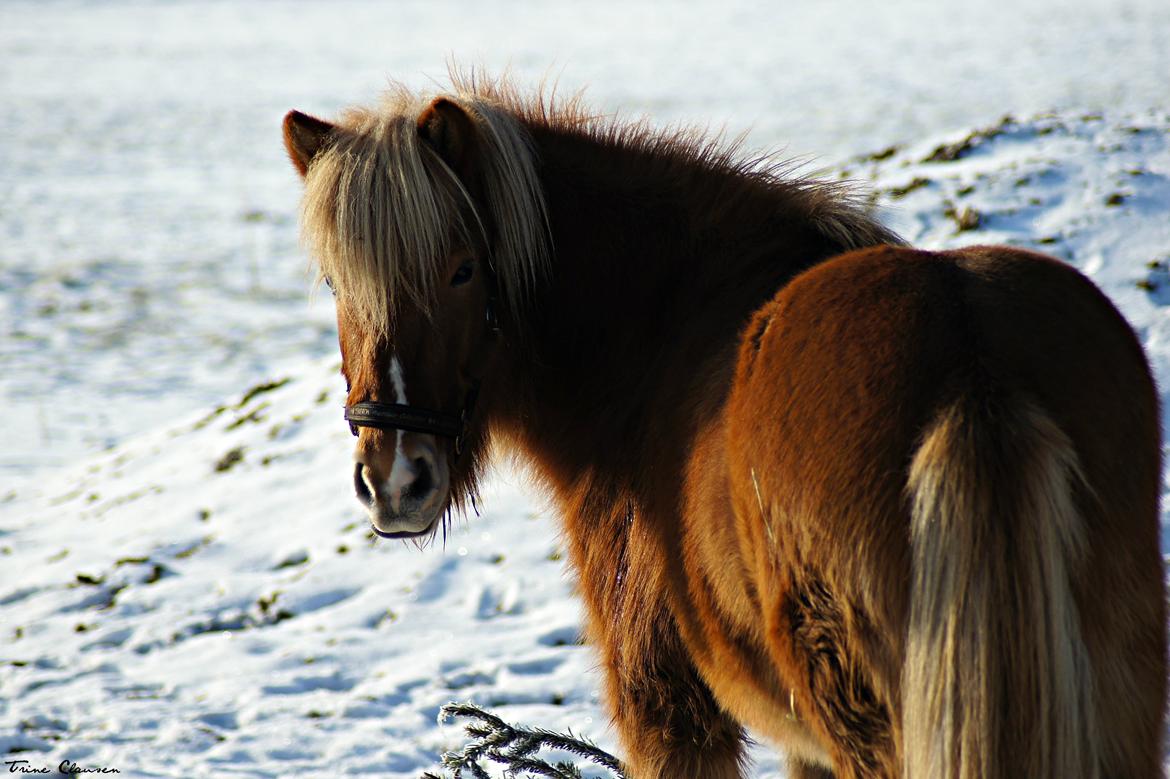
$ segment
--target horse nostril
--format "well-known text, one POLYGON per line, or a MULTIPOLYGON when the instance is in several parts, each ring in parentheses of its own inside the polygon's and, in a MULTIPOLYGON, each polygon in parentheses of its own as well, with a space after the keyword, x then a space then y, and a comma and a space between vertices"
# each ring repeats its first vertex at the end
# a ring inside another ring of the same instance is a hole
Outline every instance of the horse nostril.
POLYGON ((415 473, 415 477, 407 489, 406 496, 415 499, 421 499, 427 497, 434 487, 434 481, 431 468, 428 460, 422 457, 417 457, 412 462, 415 473))
POLYGON ((355 464, 354 481, 356 497, 363 503, 368 506, 372 501, 372 496, 364 476, 365 465, 359 462, 355 464))

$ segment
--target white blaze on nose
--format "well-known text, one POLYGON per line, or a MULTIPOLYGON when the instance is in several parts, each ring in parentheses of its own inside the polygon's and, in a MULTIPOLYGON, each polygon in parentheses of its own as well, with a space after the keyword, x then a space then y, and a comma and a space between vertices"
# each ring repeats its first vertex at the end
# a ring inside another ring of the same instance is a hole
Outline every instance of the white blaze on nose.
MULTIPOLYGON (((403 430, 397 430, 395 457, 388 482, 389 491, 392 505, 395 511, 399 511, 401 495, 404 488, 413 482, 415 475, 411 464, 405 455, 403 448, 403 430)), ((392 356, 389 371, 389 377, 395 393, 395 402, 402 405, 407 405, 407 399, 402 368, 397 356, 392 356)))
POLYGON ((403 375, 402 368, 397 356, 393 356, 391 360, 389 374, 395 393, 395 399, 398 404, 406 404, 405 383, 403 375))

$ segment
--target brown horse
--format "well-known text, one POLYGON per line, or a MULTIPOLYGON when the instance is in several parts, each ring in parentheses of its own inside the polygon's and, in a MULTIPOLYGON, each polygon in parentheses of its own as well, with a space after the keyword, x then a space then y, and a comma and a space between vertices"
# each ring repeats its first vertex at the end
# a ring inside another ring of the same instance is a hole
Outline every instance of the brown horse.
POLYGON ((699 136, 595 119, 575 102, 561 105, 502 85, 457 78, 450 95, 429 99, 398 89, 376 110, 351 110, 333 124, 291 111, 284 124, 287 150, 306 183, 302 220, 306 241, 335 291, 350 421, 357 438, 355 486, 377 532, 388 537, 427 537, 474 494, 489 448, 522 454, 557 499, 588 616, 588 636, 602 654, 612 712, 634 777, 741 777, 746 727, 786 749, 792 777, 1159 777, 1166 668, 1163 568, 1159 550, 1160 425, 1155 389, 1138 340, 1110 302, 1076 270, 1036 254, 993 246, 930 254, 905 248, 836 187, 803 179, 699 136))

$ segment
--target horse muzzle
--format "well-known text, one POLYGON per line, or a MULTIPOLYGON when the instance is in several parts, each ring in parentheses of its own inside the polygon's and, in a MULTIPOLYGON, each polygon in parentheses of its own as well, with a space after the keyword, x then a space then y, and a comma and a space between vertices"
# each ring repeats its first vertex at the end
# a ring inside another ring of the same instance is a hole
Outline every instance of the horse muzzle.
POLYGON ((432 532, 443 512, 449 487, 448 467, 445 458, 441 458, 433 435, 400 433, 389 438, 397 444, 392 451, 372 451, 359 446, 353 476, 356 496, 366 510, 376 533, 384 538, 408 538, 421 536, 432 532))

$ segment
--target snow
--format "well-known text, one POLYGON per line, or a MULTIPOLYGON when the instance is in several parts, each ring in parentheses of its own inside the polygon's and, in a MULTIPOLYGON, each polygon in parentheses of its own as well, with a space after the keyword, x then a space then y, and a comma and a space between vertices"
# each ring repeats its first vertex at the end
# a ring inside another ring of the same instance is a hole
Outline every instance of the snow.
MULTIPOLYGON (((593 104, 667 122, 726 123, 758 146, 778 145, 871 188, 887 222, 915 244, 932 248, 1001 241, 1057 254, 1100 283, 1138 330, 1163 388, 1170 388, 1170 117, 1158 110, 1170 64, 1170 7, 1162 2, 888 3, 783 4, 684 2, 665 10, 659 3, 402 3, 12 2, 0 4, 0 138, 0 530, 0 751, 37 763, 117 766, 125 776, 417 776, 463 740, 457 726, 434 724, 441 704, 469 698, 511 720, 587 735, 611 750, 617 746, 600 701, 595 656, 578 641, 580 618, 552 516, 521 471, 501 470, 490 482, 476 516, 427 549, 373 539, 351 494, 351 438, 340 414, 343 392, 329 299, 310 305, 294 217, 299 185, 279 145, 278 119, 291 106, 328 115, 349 103, 369 100, 389 74, 421 87, 444 72, 447 55, 499 69, 510 61, 520 81, 533 84, 550 71, 567 91, 588 83, 593 104)), ((777 755, 761 746, 755 776, 783 776, 777 755)))
POLYGON ((485 514, 421 553, 402 544, 375 541, 348 494, 350 435, 339 414, 340 389, 333 360, 305 365, 300 377, 248 400, 136 439, 58 480, 41 498, 10 500, 1 551, 4 569, 22 571, 0 593, 5 631, 1 751, 22 748, 51 765, 66 757, 146 776, 224 774, 305 776, 368 772, 413 777, 459 741, 451 728, 435 728, 438 707, 450 699, 468 699, 550 727, 592 733, 602 729, 592 657, 578 639, 579 614, 564 577, 560 548, 547 530, 548 518, 508 475, 495 479, 484 497, 485 514))

